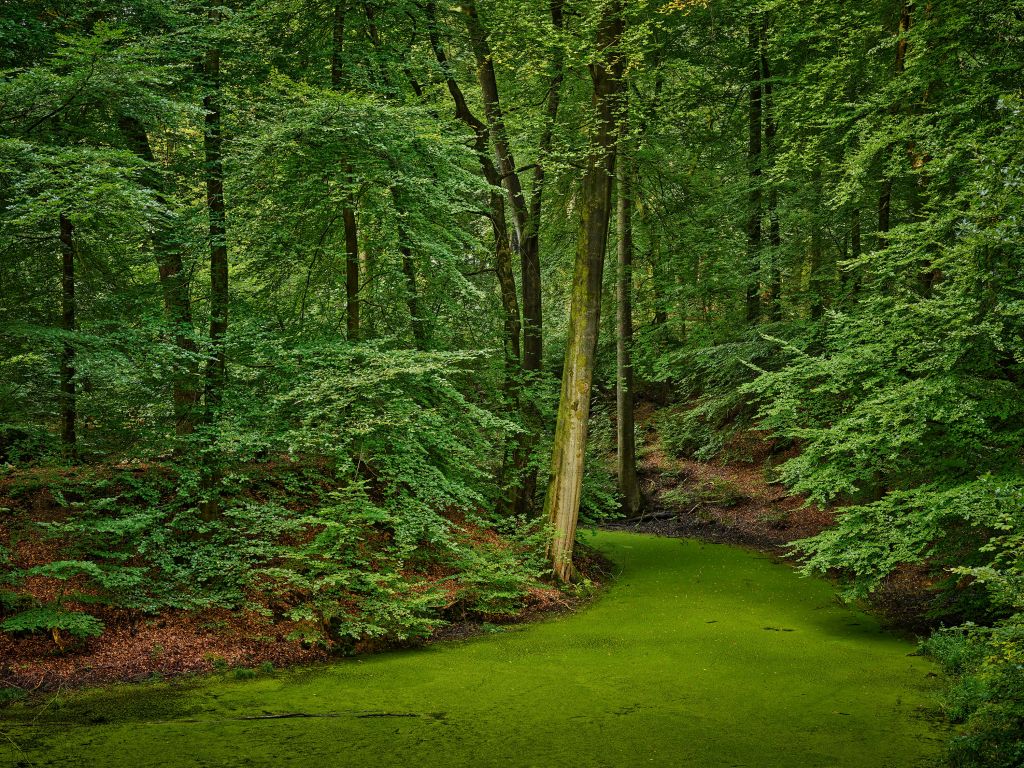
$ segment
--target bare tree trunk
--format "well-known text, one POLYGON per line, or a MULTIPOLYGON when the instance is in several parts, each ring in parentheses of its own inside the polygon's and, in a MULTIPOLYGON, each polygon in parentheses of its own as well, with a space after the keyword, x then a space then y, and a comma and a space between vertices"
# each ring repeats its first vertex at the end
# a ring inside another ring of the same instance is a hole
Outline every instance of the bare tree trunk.
POLYGON ((616 384, 617 446, 617 469, 619 490, 623 500, 623 511, 629 516, 635 515, 642 505, 636 466, 634 404, 634 378, 631 356, 633 337, 632 304, 632 265, 633 259, 631 170, 626 162, 620 145, 617 199, 617 328, 616 351, 617 375, 616 384))
POLYGON ((207 363, 205 389, 206 419, 210 423, 222 401, 226 377, 226 358, 224 342, 228 326, 228 260, 224 192, 224 175, 222 157, 222 135, 220 101, 220 53, 216 48, 206 53, 205 70, 208 91, 203 100, 205 115, 204 145, 209 233, 211 290, 210 299, 210 330, 211 352, 207 363))
MULTIPOLYGON (((541 370, 543 361, 543 322, 540 259, 540 236, 545 178, 545 166, 552 149, 553 133, 560 105, 561 88, 564 77, 564 55, 561 45, 556 43, 552 53, 551 74, 546 104, 545 123, 538 147, 538 153, 533 172, 533 183, 530 195, 526 232, 520 248, 523 316, 523 370, 529 373, 541 370)), ((535 448, 541 420, 533 403, 525 400, 521 403, 528 430, 520 434, 512 461, 514 467, 522 476, 520 487, 514 489, 511 507, 516 514, 533 515, 537 486, 537 468, 528 461, 535 448)), ((550 0, 550 10, 553 27, 558 35, 562 32, 564 22, 564 0, 550 0)))
POLYGON ((621 35, 621 0, 611 0, 605 6, 597 34, 597 46, 602 55, 590 68, 596 124, 592 132, 589 161, 582 184, 580 224, 571 297, 568 335, 551 467, 551 476, 545 503, 545 516, 555 530, 548 551, 556 578, 565 582, 572 576, 572 559, 582 486, 593 371, 600 325, 602 274, 606 248, 616 150, 616 112, 622 87, 622 62, 615 50, 621 35))
MULTIPOLYGON (((169 211, 162 215, 153 242, 164 308, 164 318, 174 334, 175 345, 180 350, 182 361, 176 361, 173 376, 173 400, 176 435, 183 436, 192 434, 195 428, 196 410, 201 394, 198 384, 199 369, 196 360, 198 348, 192 337, 193 321, 187 281, 181 251, 176 242, 169 211)), ((150 169, 155 168, 155 160, 145 128, 135 117, 122 117, 120 127, 130 149, 147 163, 150 169)), ((157 172, 147 173, 147 182, 155 192, 156 201, 166 209, 167 202, 163 194, 163 184, 157 172)))
POLYGON ((345 206, 342 211, 346 248, 346 321, 347 337, 349 341, 357 341, 360 336, 360 313, 359 286, 360 272, 358 239, 355 212, 351 206, 345 206))
MULTIPOLYGON (((552 149, 553 133, 560 105, 561 88, 564 77, 564 55, 561 45, 556 43, 552 53, 551 72, 548 88, 544 126, 538 148, 538 154, 533 172, 533 183, 530 197, 528 227, 523 240, 521 258, 524 340, 523 367, 526 371, 539 371, 542 365, 543 343, 540 259, 540 231, 546 170, 545 166, 552 149)), ((555 33, 561 34, 564 24, 564 0, 550 0, 550 13, 555 33)), ((536 479, 534 472, 533 485, 536 479)))
MULTIPOLYGON (((357 341, 360 336, 360 273, 357 225, 353 197, 349 192, 346 203, 342 208, 342 216, 346 249, 346 334, 349 341, 357 341)), ((343 50, 345 34, 345 14, 346 8, 344 2, 336 2, 334 6, 332 34, 331 65, 331 85, 333 90, 340 91, 342 87, 343 73, 343 50)), ((351 180, 352 170, 350 164, 346 169, 346 174, 351 180)), ((376 43, 376 34, 370 36, 376 43)))
MULTIPOLYGON (((768 312, 770 322, 779 322, 782 318, 781 292, 782 288, 780 257, 781 253, 781 237, 778 210, 778 188, 773 184, 768 192, 768 203, 770 259, 768 295, 768 312)), ((777 124, 774 117, 773 86, 766 48, 767 42, 767 20, 762 28, 761 50, 760 55, 763 104, 764 143, 773 160, 776 149, 777 124)))
MULTIPOLYGON (((883 169, 883 180, 878 205, 878 229, 879 233, 877 246, 879 250, 888 247, 889 241, 887 235, 891 226, 891 205, 893 182, 892 176, 887 170, 883 169)), ((897 78, 905 71, 907 47, 906 33, 909 31, 911 23, 910 6, 909 0, 900 0, 898 29, 899 39, 897 43, 894 71, 897 78)), ((886 159, 890 158, 895 148, 895 144, 890 144, 886 151, 886 159)), ((897 104, 893 108, 894 113, 898 113, 901 107, 897 104)))
MULTIPOLYGON (((521 326, 512 262, 512 250, 508 235, 508 226, 503 197, 492 193, 490 213, 494 238, 495 265, 504 315, 506 362, 507 367, 514 356, 516 367, 519 363, 521 326)), ((425 6, 429 21, 428 36, 431 48, 445 78, 446 84, 455 106, 456 117, 474 131, 474 145, 483 176, 492 187, 502 187, 501 175, 490 156, 490 134, 487 126, 473 114, 455 77, 441 43, 437 29, 436 8, 434 2, 428 2, 425 6)))
POLYGON ((760 279, 762 196, 761 184, 762 94, 761 84, 760 31, 757 23, 751 22, 748 31, 748 53, 753 63, 749 91, 748 124, 748 172, 750 183, 748 199, 747 245, 749 275, 746 293, 746 320, 750 323, 756 322, 760 314, 760 279))
POLYGON ((76 433, 77 407, 75 375, 75 348, 71 338, 76 329, 75 262, 74 228, 67 216, 61 212, 59 219, 59 236, 62 259, 62 329, 65 334, 60 364, 61 396, 61 435, 62 451, 65 458, 71 461, 77 460, 77 437, 76 433))

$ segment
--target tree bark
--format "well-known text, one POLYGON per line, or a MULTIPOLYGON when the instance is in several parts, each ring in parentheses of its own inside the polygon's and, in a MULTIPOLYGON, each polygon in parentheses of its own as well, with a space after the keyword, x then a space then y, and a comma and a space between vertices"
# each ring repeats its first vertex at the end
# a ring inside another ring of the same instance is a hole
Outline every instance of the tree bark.
MULTIPOLYGON (((552 149, 554 126, 556 122, 560 105, 561 88, 564 77, 564 55, 561 44, 557 44, 552 52, 551 73, 546 104, 545 122, 538 148, 529 205, 528 226, 521 245, 522 299, 524 335, 523 368, 527 371, 541 370, 543 351, 543 334, 540 259, 540 231, 546 170, 545 166, 552 149)), ((550 5, 551 20, 556 34, 560 35, 564 26, 564 0, 551 0, 550 5)), ((535 472, 532 483, 535 487, 535 472)))
POLYGON ((623 501, 623 511, 629 516, 635 515, 642 505, 636 466, 634 404, 634 378, 631 356, 633 337, 632 302, 632 267, 633 259, 631 170, 627 165, 620 145, 618 162, 617 219, 617 327, 616 350, 617 376, 616 380, 617 468, 619 491, 623 501))
POLYGON ((220 51, 212 48, 206 53, 205 68, 207 92, 203 100, 205 115, 204 145, 205 157, 206 196, 209 222, 210 274, 210 335, 211 349, 206 368, 205 394, 206 420, 211 423, 222 401, 226 378, 226 356, 224 343, 228 325, 228 256, 224 191, 224 175, 222 157, 222 134, 220 96, 220 51))
POLYGON ((176 435, 186 436, 194 432, 197 406, 201 393, 198 386, 197 346, 192 337, 193 321, 187 281, 181 250, 178 246, 164 193, 164 186, 155 166, 155 158, 144 126, 137 118, 125 116, 119 121, 122 132, 130 149, 147 163, 146 183, 154 190, 156 201, 166 210, 160 217, 153 241, 164 308, 164 317, 174 336, 174 340, 182 359, 175 362, 173 377, 173 401, 176 435))
POLYGON ((748 29, 748 54, 752 62, 751 79, 748 95, 748 173, 750 185, 748 196, 747 251, 750 274, 746 291, 746 319, 748 323, 758 322, 760 312, 760 271, 762 224, 761 156, 762 132, 762 100, 760 46, 760 32, 758 24, 751 22, 748 29))
POLYGON ((349 341, 358 341, 360 336, 360 309, 359 288, 360 272, 358 238, 355 211, 352 206, 344 206, 342 212, 346 249, 346 323, 347 337, 349 341))
MULTIPOLYGON (((357 341, 360 336, 360 273, 357 224, 353 197, 352 193, 346 193, 346 203, 342 208, 342 216, 346 249, 346 334, 349 341, 357 341)), ((332 34, 331 65, 331 86, 333 91, 341 91, 343 82, 343 60, 346 6, 341 2, 336 2, 334 6, 332 34)), ((346 166, 346 174, 351 182, 352 166, 346 166)), ((372 36, 376 45, 376 35, 372 36)))
MULTIPOLYGON (((769 244, 770 252, 769 282, 767 299, 769 318, 770 322, 779 322, 782 318, 782 309, 781 298, 782 286, 780 258, 781 254, 781 242, 780 223, 778 213, 778 188, 773 184, 768 191, 769 244)), ((762 36, 760 48, 761 76, 763 105, 764 143, 771 159, 775 160, 777 125, 774 116, 773 83, 766 49, 767 37, 767 20, 762 27, 762 36)))
MULTIPOLYGON (((517 367, 520 360, 520 340, 521 330, 518 300, 516 293, 512 263, 512 250, 508 235, 508 226, 504 201, 501 194, 492 193, 490 197, 490 214, 494 239, 494 258, 504 316, 506 359, 507 366, 514 360, 517 367)), ((473 114, 458 83, 455 79, 438 34, 435 3, 429 1, 425 6, 428 18, 428 36, 431 48, 445 78, 446 85, 454 102, 456 117, 473 130, 474 138, 474 147, 485 179, 492 188, 501 188, 502 182, 501 175, 490 156, 490 134, 487 126, 473 114)))
POLYGON ((75 355, 76 350, 72 340, 72 335, 76 330, 75 257, 74 228, 67 216, 62 212, 59 218, 59 237, 62 260, 62 329, 65 333, 60 363, 61 401, 61 435, 62 451, 65 458, 74 462, 77 458, 77 436, 76 432, 77 410, 75 355))
POLYGON ((572 574, 572 558, 582 485, 593 372, 600 324, 602 274, 606 248, 616 150, 616 113, 622 86, 622 61, 616 48, 622 32, 621 0, 612 0, 606 4, 597 34, 598 61, 590 65, 596 123, 591 133, 589 160, 582 184, 580 224, 570 305, 569 326, 549 483, 544 512, 554 531, 548 551, 556 580, 568 581, 572 574))
MULTIPOLYGON (((892 175, 883 167, 883 176, 878 205, 878 230, 879 234, 877 244, 879 250, 888 247, 889 241, 887 235, 891 226, 891 207, 893 183, 892 175)), ((897 78, 905 72, 905 65, 908 42, 906 37, 911 25, 911 9, 909 0, 900 0, 899 7, 898 38, 895 57, 894 72, 897 78)), ((886 159, 890 158, 896 144, 889 144, 886 151, 886 159)), ((900 112, 900 104, 895 104, 892 109, 894 114, 900 112)))

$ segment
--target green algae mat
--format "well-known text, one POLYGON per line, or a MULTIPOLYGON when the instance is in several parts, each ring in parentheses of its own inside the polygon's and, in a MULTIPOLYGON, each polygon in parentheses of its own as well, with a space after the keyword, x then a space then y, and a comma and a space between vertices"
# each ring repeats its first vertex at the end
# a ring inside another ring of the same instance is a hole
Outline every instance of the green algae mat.
POLYGON ((337 766, 642 766, 794 768, 908 768, 937 764, 946 735, 936 723, 934 670, 909 643, 883 631, 872 617, 840 606, 830 583, 798 576, 789 566, 738 548, 620 533, 601 533, 592 541, 622 569, 617 581, 591 606, 579 613, 466 641, 342 661, 332 665, 274 673, 248 680, 215 677, 186 683, 112 687, 63 696, 45 709, 16 707, 0 711, 0 765, 97 767, 256 766, 330 768, 337 766))

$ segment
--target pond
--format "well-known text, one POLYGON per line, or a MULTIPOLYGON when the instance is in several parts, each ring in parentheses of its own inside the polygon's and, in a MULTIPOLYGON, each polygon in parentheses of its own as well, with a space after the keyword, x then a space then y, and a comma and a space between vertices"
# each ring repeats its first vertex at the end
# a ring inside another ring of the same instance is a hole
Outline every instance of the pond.
POLYGON ((44 709, 16 706, 0 712, 0 764, 79 767, 274 766, 329 768, 336 766, 747 766, 759 768, 907 768, 937 764, 947 735, 936 716, 937 679, 933 665, 914 654, 915 644, 885 631, 873 617, 841 605, 828 581, 801 577, 789 566, 741 548, 632 534, 603 532, 588 540, 614 561, 621 572, 605 594, 577 613, 468 640, 345 660, 331 665, 269 673, 245 680, 223 675, 185 682, 121 686, 63 695, 44 709))

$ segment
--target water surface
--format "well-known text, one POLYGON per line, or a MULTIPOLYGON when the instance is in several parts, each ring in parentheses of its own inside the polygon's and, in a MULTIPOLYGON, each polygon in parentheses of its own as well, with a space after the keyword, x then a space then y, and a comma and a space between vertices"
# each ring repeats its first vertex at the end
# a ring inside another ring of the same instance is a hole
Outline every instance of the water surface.
POLYGON ((470 640, 342 661, 332 665, 273 673, 247 681, 221 676, 190 682, 100 689, 64 696, 45 710, 17 706, 0 712, 0 764, 115 768, 247 766, 327 768, 338 766, 608 766, 799 768, 912 768, 936 764, 945 738, 935 715, 936 680, 932 664, 913 654, 915 645, 884 631, 874 618, 840 605, 829 582, 806 578, 765 556, 732 547, 622 533, 601 533, 592 541, 622 569, 617 581, 592 605, 579 613, 470 640))

